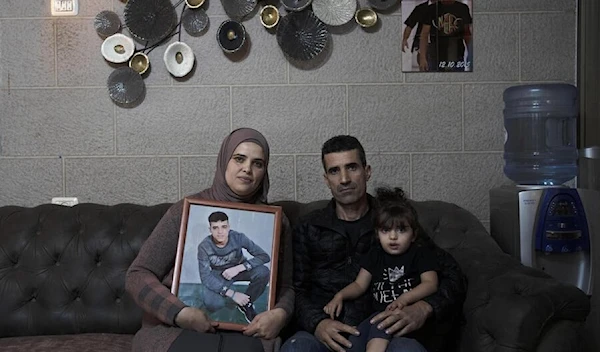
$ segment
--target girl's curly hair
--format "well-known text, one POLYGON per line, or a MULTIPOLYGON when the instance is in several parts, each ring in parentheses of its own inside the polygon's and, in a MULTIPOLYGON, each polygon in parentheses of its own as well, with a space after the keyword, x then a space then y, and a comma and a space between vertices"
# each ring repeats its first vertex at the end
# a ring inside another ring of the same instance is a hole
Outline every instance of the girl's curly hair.
POLYGON ((419 228, 417 212, 406 197, 404 192, 401 188, 397 187, 393 189, 385 187, 376 188, 376 206, 373 213, 373 224, 376 231, 381 230, 390 230, 396 228, 403 228, 410 226, 416 235, 419 228))

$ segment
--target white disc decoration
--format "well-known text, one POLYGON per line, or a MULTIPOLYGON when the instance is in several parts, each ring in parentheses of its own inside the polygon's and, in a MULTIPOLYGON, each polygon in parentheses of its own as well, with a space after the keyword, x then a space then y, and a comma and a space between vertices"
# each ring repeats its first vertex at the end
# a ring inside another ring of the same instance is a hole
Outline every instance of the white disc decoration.
POLYGON ((114 63, 122 63, 128 61, 135 52, 135 45, 132 39, 129 37, 120 33, 117 33, 105 39, 102 44, 101 48, 101 52, 104 58, 108 61, 114 63))
POLYGON ((192 69, 194 64, 195 58, 193 51, 187 44, 177 41, 168 46, 164 54, 163 59, 167 69, 174 77, 182 77, 188 74, 192 69))
POLYGON ((312 8, 315 15, 323 22, 328 25, 335 26, 340 26, 352 20, 355 14, 357 6, 356 0, 312 0, 312 8))

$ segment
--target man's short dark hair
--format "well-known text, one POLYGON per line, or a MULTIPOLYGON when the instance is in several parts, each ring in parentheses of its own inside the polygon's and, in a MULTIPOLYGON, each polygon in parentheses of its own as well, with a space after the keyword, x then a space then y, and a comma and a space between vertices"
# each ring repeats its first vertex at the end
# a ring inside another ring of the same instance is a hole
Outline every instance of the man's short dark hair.
POLYGON ((220 211, 216 211, 216 212, 211 213, 208 218, 209 223, 221 221, 228 221, 228 217, 225 213, 220 211))
POLYGON ((325 170, 326 168, 324 157, 326 154, 349 151, 354 150, 358 150, 359 156, 363 167, 366 167, 366 157, 364 149, 361 143, 355 137, 348 135, 339 135, 329 139, 323 144, 322 149, 322 163, 325 170))

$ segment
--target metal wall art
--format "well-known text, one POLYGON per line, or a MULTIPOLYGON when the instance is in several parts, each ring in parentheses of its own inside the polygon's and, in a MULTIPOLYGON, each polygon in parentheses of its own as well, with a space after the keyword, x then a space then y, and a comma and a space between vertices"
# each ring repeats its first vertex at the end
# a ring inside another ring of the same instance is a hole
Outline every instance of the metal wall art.
POLYGON ((108 92, 111 99, 118 104, 126 106, 128 105, 137 103, 143 96, 145 91, 145 85, 140 74, 130 67, 121 67, 111 73, 107 81, 108 92))
POLYGON ((374 26, 377 22, 378 18, 377 14, 373 9, 369 8, 361 8, 356 11, 355 16, 355 20, 360 26, 364 28, 368 28, 374 26))
MULTIPOLYGON (((143 94, 123 95, 130 91, 137 93, 144 84, 143 79, 152 70, 148 54, 157 47, 166 44, 173 36, 178 35, 178 39, 169 45, 163 57, 168 72, 175 77, 184 77, 192 72, 195 64, 194 48, 181 41, 182 29, 194 37, 204 34, 211 22, 204 8, 209 0, 121 0, 126 2, 122 21, 116 13, 111 11, 101 11, 94 19, 94 27, 99 36, 105 39, 100 50, 104 58, 114 64, 126 64, 126 68, 118 68, 110 77, 107 83, 110 97, 119 104, 129 104, 140 98, 143 94), (130 34, 118 33, 124 27, 130 34), (130 76, 134 73, 139 76, 135 80, 130 76)), ((360 28, 372 28, 380 19, 378 12, 390 13, 400 8, 400 0, 220 0, 223 9, 229 17, 219 25, 215 40, 226 56, 235 53, 248 43, 248 34, 243 22, 255 16, 266 30, 275 35, 277 42, 285 57, 294 61, 306 61, 313 60, 322 53, 332 39, 330 32, 331 27, 347 25, 353 19, 360 28)), ((447 31, 464 32, 471 22, 469 12, 454 13, 452 9, 465 8, 470 9, 472 0, 440 0, 436 1, 420 0, 403 0, 402 5, 403 22, 423 27, 424 17, 411 14, 417 9, 432 9, 435 3, 439 14, 444 11, 443 24, 441 17, 437 18, 437 23, 429 23, 432 38, 437 39, 438 46, 429 50, 431 58, 433 52, 438 53, 447 31), (411 3, 412 7, 405 9, 404 3, 411 3), (418 17, 417 23, 410 22, 418 17), (404 16, 406 11, 411 17, 404 16)), ((468 72, 472 66, 471 44, 465 38, 465 56, 451 60, 438 55, 437 61, 417 63, 416 70, 442 71, 452 67, 455 72, 458 66, 468 72)), ((415 70, 413 57, 420 30, 413 36, 413 27, 406 25, 405 32, 412 36, 413 47, 407 55, 408 37, 403 42, 403 67, 403 71, 415 70)))
POLYGON ((209 17, 203 9, 200 8, 195 10, 189 11, 184 11, 181 19, 183 27, 187 33, 193 36, 198 36, 202 34, 209 24, 209 17))
POLYGON ((175 77, 184 77, 193 69, 195 58, 193 51, 190 46, 180 41, 176 41, 168 46, 163 56, 164 63, 168 71, 175 77))
POLYGON ((326 24, 333 26, 340 26, 350 21, 354 16, 357 7, 356 0, 313 0, 312 7, 315 15, 326 24))
POLYGON ((105 38, 112 35, 117 33, 121 28, 121 22, 119 16, 115 12, 109 11, 103 11, 98 13, 94 20, 94 27, 96 31, 101 37, 105 38))
POLYGON ((277 41, 283 52, 290 57, 296 60, 304 61, 312 59, 322 52, 326 45, 330 35, 326 25, 311 11, 302 11, 300 12, 293 12, 282 18, 277 28, 277 41))
POLYGON ((271 28, 275 27, 278 23, 280 18, 280 14, 278 8, 272 5, 267 5, 262 8, 260 13, 260 17, 261 23, 265 28, 271 28))
POLYGON ((301 11, 305 9, 311 4, 312 0, 281 0, 281 2, 287 11, 301 11))
POLYGON ((217 40, 219 45, 224 52, 229 53, 234 53, 242 48, 246 41, 246 31, 244 26, 239 22, 232 20, 225 20, 220 26, 217 32, 217 40))
POLYGON ((128 61, 134 53, 135 49, 135 45, 133 40, 131 38, 119 33, 117 33, 105 39, 101 47, 101 52, 104 58, 108 61, 114 63, 123 63, 128 61))

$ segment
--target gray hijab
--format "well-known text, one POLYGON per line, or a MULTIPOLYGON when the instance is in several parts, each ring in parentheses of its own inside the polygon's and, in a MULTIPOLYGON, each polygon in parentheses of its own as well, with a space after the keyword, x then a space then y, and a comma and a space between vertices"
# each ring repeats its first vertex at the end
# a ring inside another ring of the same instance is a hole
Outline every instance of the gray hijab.
POLYGON ((269 146, 264 136, 259 132, 250 128, 240 128, 230 133, 223 141, 219 152, 214 179, 211 187, 202 191, 199 195, 201 198, 222 201, 252 203, 266 203, 269 189, 268 163, 269 161, 269 146), (252 142, 258 145, 262 148, 264 154, 265 172, 262 182, 254 193, 243 197, 236 194, 230 189, 226 182, 225 174, 228 163, 238 145, 244 142, 252 142))

